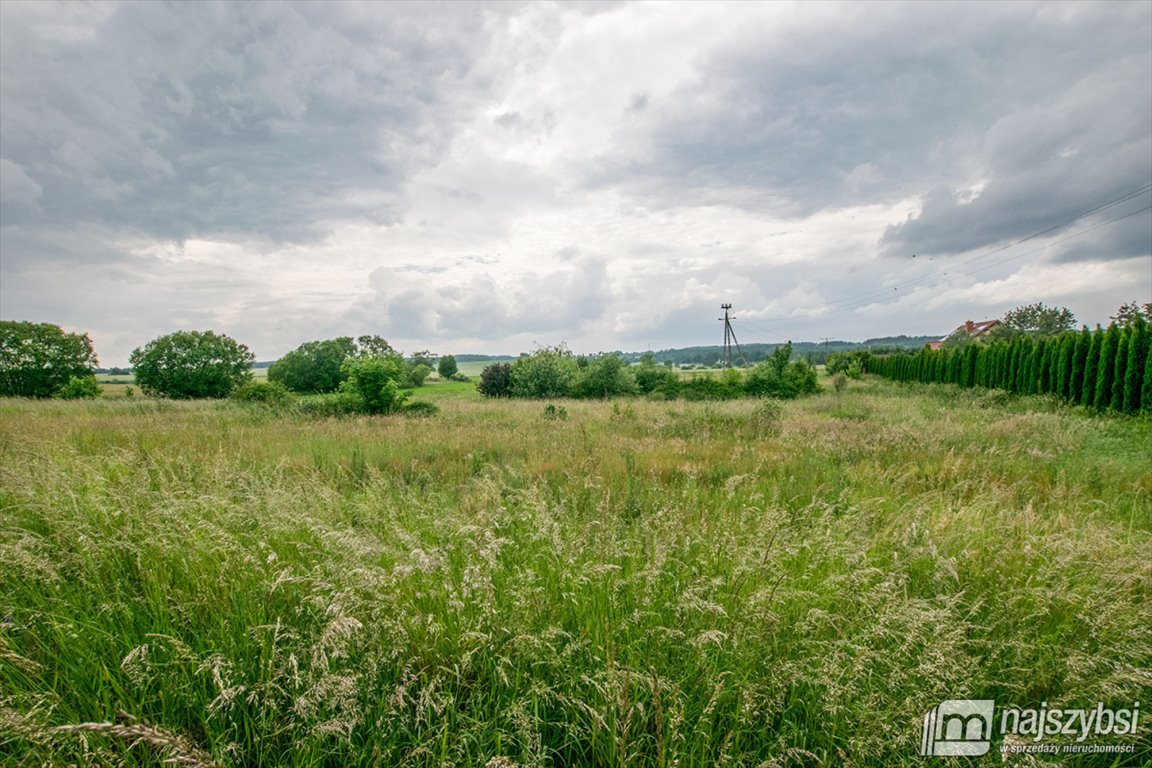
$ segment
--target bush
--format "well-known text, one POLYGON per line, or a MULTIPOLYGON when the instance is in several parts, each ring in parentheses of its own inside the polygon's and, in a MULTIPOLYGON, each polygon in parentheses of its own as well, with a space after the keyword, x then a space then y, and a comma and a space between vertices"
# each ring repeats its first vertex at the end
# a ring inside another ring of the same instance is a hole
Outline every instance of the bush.
POLYGON ((726 400, 741 397, 744 393, 742 384, 743 378, 738 371, 732 370, 735 378, 727 375, 719 379, 711 375, 697 376, 687 380, 679 382, 678 393, 685 399, 694 401, 711 400, 726 400))
POLYGON ((639 365, 632 370, 638 391, 644 394, 661 393, 666 397, 674 397, 679 387, 679 378, 673 370, 663 366, 657 365, 652 355, 644 354, 639 365))
POLYGON ((510 373, 510 394, 515 397, 534 398, 563 397, 570 396, 578 374, 578 366, 570 351, 562 345, 555 347, 544 347, 529 355, 518 358, 512 365, 510 373))
POLYGON ((269 366, 268 381, 281 384, 291 391, 302 393, 320 393, 336 391, 343 379, 342 366, 344 360, 356 353, 356 344, 351 337, 342 337, 330 340, 306 342, 269 366))
POLYGON ((142 348, 135 349, 130 356, 136 382, 146 394, 177 399, 226 397, 237 387, 251 379, 251 366, 255 358, 247 347, 226 336, 210 331, 179 331, 155 339, 142 348))
POLYGON ((456 382, 465 383, 471 382, 471 378, 467 375, 461 372, 457 372, 450 377, 450 381, 456 382))
POLYGON ((358 398, 360 403, 359 411, 371 414, 388 414, 400 410, 409 395, 401 390, 398 381, 403 374, 404 361, 398 354, 384 357, 348 358, 343 366, 347 379, 342 383, 340 391, 350 398, 358 398))
POLYGON ((431 417, 440 413, 440 409, 436 404, 426 401, 412 401, 404 405, 401 410, 401 413, 406 416, 417 417, 431 417))
POLYGON ((419 363, 412 366, 402 377, 400 381, 401 385, 407 388, 417 388, 423 386, 432 369, 427 364, 419 363))
POLYGON ((565 407, 549 403, 544 407, 542 415, 545 420, 566 420, 568 417, 568 413, 565 407))
POLYGON ((861 379, 863 375, 864 361, 868 352, 838 352, 829 356, 825 366, 825 373, 830 376, 841 374, 853 379, 861 379))
POLYGON ((363 401, 358 396, 345 392, 337 392, 301 397, 296 404, 297 411, 303 415, 318 417, 339 417, 363 413, 363 401))
POLYGON ((79 376, 73 376, 54 396, 63 399, 90 399, 100 397, 102 392, 94 374, 79 376))
POLYGON ((249 403, 258 403, 276 407, 287 407, 293 403, 294 397, 287 387, 278 382, 270 382, 249 381, 236 388, 231 394, 231 398, 240 402, 249 403))
POLYGON ((600 398, 633 393, 637 390, 637 385, 631 369, 618 354, 605 354, 591 358, 579 372, 572 385, 572 396, 588 398, 600 398))
POLYGON ((816 369, 809 363, 802 359, 789 362, 791 347, 790 343, 777 348, 769 358, 756 366, 749 374, 745 388, 747 393, 755 396, 791 399, 804 394, 812 394, 819 391, 816 369))
POLYGON ((494 397, 499 398, 511 396, 511 363, 495 363, 483 368, 477 387, 478 391, 485 397, 494 397))

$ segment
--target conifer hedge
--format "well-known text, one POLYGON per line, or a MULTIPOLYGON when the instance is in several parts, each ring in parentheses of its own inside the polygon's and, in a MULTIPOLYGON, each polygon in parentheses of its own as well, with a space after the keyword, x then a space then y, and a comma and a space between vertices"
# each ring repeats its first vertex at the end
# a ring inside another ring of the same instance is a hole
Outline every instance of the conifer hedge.
POLYGON ((1152 329, 1143 317, 1138 316, 1124 326, 1112 323, 1105 329, 1098 326, 1093 332, 1087 328, 1050 337, 1016 336, 1009 341, 1000 340, 989 344, 972 343, 960 348, 933 350, 926 347, 913 355, 871 356, 866 364, 868 372, 899 381, 909 381, 951 383, 963 386, 1001 389, 1020 394, 1051 394, 1075 404, 1081 404, 1097 411, 1111 411, 1129 414, 1152 413, 1152 357, 1148 354, 1152 341, 1152 329))

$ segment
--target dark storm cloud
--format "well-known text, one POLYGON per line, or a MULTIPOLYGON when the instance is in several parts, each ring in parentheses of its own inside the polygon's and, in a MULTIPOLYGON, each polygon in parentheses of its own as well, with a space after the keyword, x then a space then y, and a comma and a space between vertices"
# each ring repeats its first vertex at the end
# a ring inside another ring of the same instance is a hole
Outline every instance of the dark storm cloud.
MULTIPOLYGON (((1052 246, 1051 261, 1058 263, 1090 261, 1102 261, 1146 257, 1149 252, 1149 244, 1152 239, 1152 211, 1137 208, 1129 214, 1119 213, 1108 218, 1126 217, 1114 223, 1101 227, 1097 233, 1092 233, 1089 237, 1079 238, 1052 246)), ((1139 200, 1147 205, 1150 195, 1144 195, 1139 200)), ((1152 269, 1148 276, 1152 280, 1152 269)), ((1131 209, 1133 204, 1126 206, 1131 209)))
POLYGON ((609 157, 591 177, 591 183, 621 185, 656 205, 730 204, 753 210, 802 217, 821 210, 923 197, 923 210, 914 219, 887 229, 881 242, 885 253, 957 253, 1029 234, 1144 184, 1152 174, 1152 143, 1147 116, 1152 113, 1152 12, 1142 3, 1047 4, 861 4, 809 7, 810 13, 780 23, 748 24, 723 50, 704 61, 696 79, 645 110, 658 116, 649 144, 609 157), (983 187, 973 199, 970 188, 983 187))
MULTIPOLYGON (((387 13, 372 13, 371 8, 330 4, 182 4, 136 3, 121 5, 69 37, 29 6, 5 6, 2 29, 4 225, 32 227, 89 221, 118 226, 166 239, 255 235, 272 240, 298 240, 316 236, 326 221, 351 219, 391 223, 404 208, 400 187, 410 171, 437 156, 452 122, 448 105, 467 76, 481 8, 392 6, 387 13)), ((69 7, 52 9, 65 16, 69 7)))

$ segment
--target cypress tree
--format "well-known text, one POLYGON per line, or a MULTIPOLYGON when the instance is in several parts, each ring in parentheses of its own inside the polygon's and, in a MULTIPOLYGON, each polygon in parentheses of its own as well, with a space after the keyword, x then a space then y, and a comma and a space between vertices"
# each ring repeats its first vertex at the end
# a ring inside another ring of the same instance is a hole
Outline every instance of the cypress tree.
POLYGON ((1129 343, 1128 358, 1126 368, 1123 412, 1134 414, 1140 410, 1142 377, 1149 352, 1149 331, 1147 323, 1142 316, 1138 316, 1131 329, 1132 335, 1129 343))
POLYGON ((1120 334, 1118 325, 1111 322, 1104 336, 1100 352, 1099 366, 1097 374, 1095 395, 1092 401, 1096 409, 1101 410, 1108 408, 1111 402, 1112 386, 1114 380, 1116 356, 1120 334))
POLYGON ((1006 342, 997 349, 996 378, 996 388, 1008 390, 1010 387, 1010 382, 1012 375, 1012 348, 1013 346, 1011 342, 1006 342))
POLYGON ((1070 382, 1072 370, 1072 363, 1074 356, 1077 337, 1076 333, 1068 333, 1063 335, 1063 339, 1060 345, 1060 351, 1057 359, 1055 391, 1058 396, 1065 399, 1070 398, 1070 382))
POLYGON ((1052 348, 1057 341, 1053 339, 1043 338, 1038 342, 1037 357, 1037 363, 1035 380, 1036 384, 1036 393, 1043 394, 1051 392, 1052 348))
POLYGON ((1014 338, 1008 346, 1005 370, 1002 379, 1002 387, 1009 391, 1015 391, 1016 378, 1019 362, 1019 348, 1020 350, 1019 338, 1014 338))
POLYGON ((964 354, 964 364, 962 381, 961 382, 963 386, 971 388, 975 385, 977 360, 979 355, 979 348, 975 343, 966 347, 964 354))
POLYGON ((1005 347, 1003 344, 996 344, 988 350, 987 373, 987 387, 993 389, 1000 388, 1000 366, 1002 362, 1002 352, 1005 347))
POLYGON ((1022 370, 1026 364, 1026 356, 1023 338, 1017 338, 1012 345, 1009 390, 1015 393, 1020 393, 1023 379, 1022 370))
POLYGON ((1109 407, 1118 412, 1124 412, 1124 389, 1126 378, 1126 372, 1128 360, 1128 349, 1130 342, 1131 328, 1125 328, 1121 330, 1115 356, 1115 370, 1110 394, 1107 398, 1109 407))
POLYGON ((1100 353, 1104 335, 1104 332, 1098 324, 1091 336, 1091 341, 1084 364, 1084 374, 1082 384, 1081 404, 1090 407, 1094 404, 1098 371, 1100 360, 1100 353))
POLYGON ((1012 391, 1023 394, 1026 389, 1027 372, 1030 363, 1031 349, 1031 339, 1027 337, 1021 337, 1016 344, 1016 351, 1014 357, 1014 365, 1013 378, 1011 384, 1012 391))
POLYGON ((1045 340, 1042 339, 1038 340, 1032 340, 1030 344, 1031 350, 1029 357, 1029 363, 1026 370, 1025 390, 1029 394, 1036 394, 1040 392, 1040 374, 1042 363, 1042 358, 1045 346, 1045 340))
POLYGON ((1032 343, 1030 338, 1021 339, 1019 356, 1014 384, 1015 391, 1021 394, 1028 394, 1028 383, 1029 373, 1032 363, 1032 343))
POLYGON ((1058 371, 1060 366, 1061 358, 1061 352, 1064 340, 1063 335, 1048 339, 1046 351, 1045 380, 1046 384, 1045 391, 1051 393, 1055 394, 1057 390, 1058 371))
POLYGON ((1087 327, 1083 326, 1081 331, 1077 336, 1074 346, 1074 352, 1068 385, 1069 389, 1069 398, 1075 405, 1082 401, 1083 384, 1086 373, 1087 359, 1091 344, 1091 335, 1087 327))
POLYGON ((1152 352, 1146 355, 1140 398, 1140 411, 1143 413, 1152 414, 1152 352))

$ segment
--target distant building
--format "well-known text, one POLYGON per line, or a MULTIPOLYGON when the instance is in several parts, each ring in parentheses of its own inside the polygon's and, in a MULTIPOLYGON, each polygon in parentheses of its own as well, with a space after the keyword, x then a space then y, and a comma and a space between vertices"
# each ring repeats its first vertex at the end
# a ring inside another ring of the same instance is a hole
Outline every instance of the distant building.
POLYGON ((979 340, 986 336, 992 329, 1000 324, 1000 320, 992 320, 976 322, 967 320, 963 325, 959 326, 950 334, 936 341, 929 342, 928 346, 932 349, 940 349, 947 340, 953 335, 963 331, 967 333, 970 338, 979 340))

